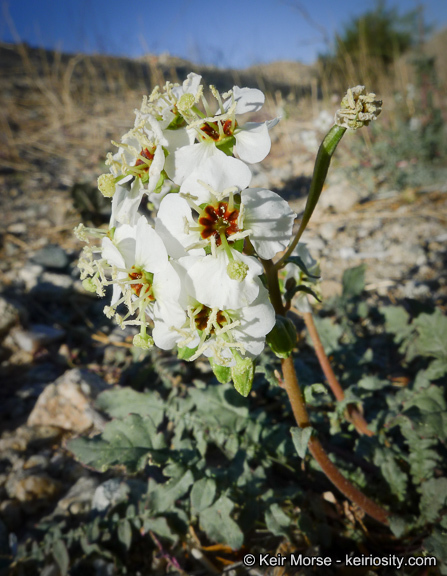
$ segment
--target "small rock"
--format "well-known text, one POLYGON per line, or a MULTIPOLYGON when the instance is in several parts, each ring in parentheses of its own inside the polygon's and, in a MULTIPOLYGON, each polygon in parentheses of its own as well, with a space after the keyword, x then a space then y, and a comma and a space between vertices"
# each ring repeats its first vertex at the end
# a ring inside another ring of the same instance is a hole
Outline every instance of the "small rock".
POLYGON ((10 329, 12 327, 19 322, 19 310, 15 307, 9 302, 2 297, 0 297, 0 338, 6 335, 10 329))
POLYGON ((20 502, 25 502, 37 500, 47 500, 52 499, 58 496, 62 489, 62 483, 52 478, 45 473, 33 474, 28 474, 20 471, 19 473, 10 475, 6 484, 6 489, 10 498, 15 498, 20 502))
POLYGON ((118 478, 115 478, 108 480, 96 488, 92 503, 92 509, 101 512, 105 511, 110 506, 114 506, 120 502, 127 500, 130 490, 129 486, 118 478))
POLYGON ((43 267, 37 264, 27 263, 19 269, 18 274, 19 279, 23 281, 27 290, 29 291, 33 289, 39 282, 39 278, 43 271, 43 267))
POLYGON ((19 234, 24 234, 27 232, 27 228, 26 224, 22 223, 14 223, 16 224, 11 224, 7 229, 9 233, 14 234, 21 235, 19 234))
POLYGON ((83 370, 73 369, 65 373, 52 384, 48 385, 40 396, 28 419, 28 426, 50 425, 80 433, 95 425, 101 428, 104 424, 104 420, 90 405, 90 401, 100 392, 108 388, 105 382, 96 375, 83 370))
POLYGON ((98 481, 94 478, 85 476, 80 478, 70 489, 66 495, 58 502, 58 508, 65 511, 68 510, 74 514, 85 513, 90 509, 95 492, 98 486, 98 481))
POLYGON ((329 241, 333 240, 337 232, 337 225, 331 222, 328 222, 323 224, 318 228, 319 233, 324 240, 329 241))
POLYGON ((32 261, 44 267, 44 268, 53 269, 63 270, 67 267, 69 263, 69 259, 67 255, 63 249, 58 245, 52 244, 48 244, 40 250, 32 257, 32 261))
POLYGON ((48 467, 50 460, 48 457, 42 454, 36 454, 28 458, 23 465, 23 469, 26 470, 31 469, 38 468, 43 471, 48 467))
POLYGON ((17 345, 26 352, 35 353, 39 348, 62 339, 66 335, 64 330, 45 325, 36 324, 29 327, 29 330, 17 330, 13 333, 13 337, 17 345))

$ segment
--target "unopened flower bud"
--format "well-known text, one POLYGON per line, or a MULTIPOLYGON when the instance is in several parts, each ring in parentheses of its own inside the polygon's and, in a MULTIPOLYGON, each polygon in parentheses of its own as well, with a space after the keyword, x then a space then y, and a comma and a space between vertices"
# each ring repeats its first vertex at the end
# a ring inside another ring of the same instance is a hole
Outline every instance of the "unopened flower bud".
POLYGON ((114 175, 110 174, 103 174, 98 177, 97 184, 98 182, 98 188, 105 197, 113 197, 116 188, 114 175))
POLYGON ((152 348, 154 344, 154 341, 152 337, 146 334, 138 334, 134 336, 133 341, 133 345, 138 348, 140 348, 144 350, 148 350, 152 348))
POLYGON ((293 323, 290 319, 283 316, 277 315, 276 318, 276 322, 274 327, 266 337, 266 341, 277 357, 284 358, 289 357, 297 340, 297 334, 296 329, 293 323))
POLYGON ((223 366, 216 364, 210 359, 210 363, 214 374, 219 382, 223 384, 230 382, 231 378, 231 368, 224 366, 223 366))
POLYGON ((247 274, 249 268, 248 265, 240 261, 233 260, 228 263, 227 269, 227 273, 230 278, 239 282, 241 282, 246 278, 247 274))
POLYGON ((92 278, 87 278, 82 281, 82 285, 85 290, 89 292, 95 293, 97 289, 95 284, 92 278))
POLYGON ((341 127, 348 128, 352 130, 356 130, 366 125, 367 126, 372 120, 376 120, 382 109, 382 101, 377 99, 375 93, 367 93, 364 86, 360 85, 349 89, 341 102, 341 108, 335 113, 335 124, 341 127))
POLYGON ((236 365, 231 368, 231 374, 232 378, 235 388, 242 396, 247 397, 251 390, 253 382, 254 376, 254 364, 252 360, 248 358, 238 358, 236 361, 236 365))

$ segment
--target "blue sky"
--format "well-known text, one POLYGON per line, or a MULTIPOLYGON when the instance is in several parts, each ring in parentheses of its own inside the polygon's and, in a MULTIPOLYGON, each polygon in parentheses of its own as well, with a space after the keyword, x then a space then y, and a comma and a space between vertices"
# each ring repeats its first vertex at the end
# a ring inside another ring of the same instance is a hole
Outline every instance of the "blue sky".
MULTIPOLYGON (((226 0, 222 2, 206 0, 7 0, 0 22, 0 40, 12 43, 17 37, 33 46, 56 48, 69 52, 102 53, 134 57, 150 52, 158 54, 165 52, 197 62, 240 68, 258 63, 279 60, 298 60, 310 64, 342 28, 344 23, 374 7, 374 0, 243 0, 226 0), (17 34, 11 32, 11 20, 17 34)), ((423 4, 425 20, 436 28, 447 26, 447 0, 424 0, 423 4)), ((420 4, 419 0, 390 0, 388 5, 397 7, 402 15, 420 4)))

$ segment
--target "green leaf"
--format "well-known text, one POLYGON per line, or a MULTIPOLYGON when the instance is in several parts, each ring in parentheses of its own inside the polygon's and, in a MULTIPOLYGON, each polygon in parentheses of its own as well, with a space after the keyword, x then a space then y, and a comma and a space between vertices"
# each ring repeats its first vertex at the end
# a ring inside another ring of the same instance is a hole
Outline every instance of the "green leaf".
POLYGON ((249 414, 246 400, 234 390, 233 386, 228 384, 220 384, 216 386, 209 386, 205 389, 190 388, 189 393, 194 401, 198 415, 203 425, 220 428, 225 427, 233 431, 239 431, 246 426, 249 414))
POLYGON ((312 434, 312 427, 309 426, 305 428, 300 428, 294 427, 290 430, 292 438, 293 443, 298 454, 301 459, 305 457, 309 440, 312 434))
POLYGON ((356 267, 353 267, 344 271, 342 279, 342 295, 344 299, 348 299, 359 296, 363 292, 365 285, 365 277, 366 265, 362 264, 356 267))
POLYGON ((143 418, 138 415, 131 415, 122 420, 114 420, 106 425, 103 433, 91 438, 76 438, 67 442, 67 446, 81 462, 103 472, 116 465, 124 465, 131 474, 144 468, 148 454, 153 457, 154 461, 159 463, 165 461, 166 457, 164 450, 166 446, 163 435, 156 432, 156 428, 151 418, 143 418))
POLYGON ((426 371, 426 376, 430 381, 434 381, 439 379, 443 377, 447 372, 447 359, 443 358, 439 358, 432 361, 426 371))
POLYGON ((300 268, 300 270, 304 272, 309 278, 313 278, 316 279, 320 277, 321 276, 316 275, 312 275, 307 268, 303 260, 300 256, 291 256, 286 260, 284 264, 290 263, 294 264, 300 268))
POLYGON ((62 539, 58 539, 53 543, 52 550, 52 554, 61 572, 61 576, 65 576, 68 574, 69 564, 69 556, 68 551, 64 542, 62 539))
POLYGON ((118 523, 117 533, 118 539, 123 545, 127 551, 130 549, 132 541, 132 528, 131 524, 128 520, 124 519, 118 523))
POLYGON ((365 376, 359 380, 357 385, 361 388, 368 390, 380 390, 390 385, 390 382, 387 380, 382 380, 376 376, 365 376))
POLYGON ((418 345, 418 350, 421 355, 426 356, 433 356, 442 359, 447 359, 447 317, 443 315, 438 308, 433 314, 421 314, 412 322, 416 327, 419 334, 418 345))
POLYGON ((447 478, 433 478, 422 483, 421 489, 422 495, 420 503, 420 511, 422 516, 429 522, 435 522, 440 514, 442 509, 447 506, 447 478))
POLYGON ((438 569, 442 575, 447 575, 447 532, 441 530, 437 528, 435 528, 431 536, 427 538, 423 541, 425 547, 428 554, 435 556, 438 561, 438 569))
POLYGON ((287 538, 289 537, 288 530, 290 523, 290 519, 276 502, 270 506, 269 510, 265 514, 265 519, 267 528, 273 535, 278 536, 284 536, 287 538))
POLYGON ((207 508, 210 507, 214 499, 216 492, 216 482, 211 478, 202 478, 195 483, 191 491, 191 507, 193 514, 198 514, 207 508))
POLYGON ((381 471, 385 479, 389 485, 392 492, 400 501, 404 501, 406 496, 407 484, 408 480, 407 476, 400 468, 390 451, 377 447, 376 447, 374 455, 374 463, 376 466, 380 466, 381 471))
POLYGON ((404 412, 411 411, 412 420, 421 428, 421 434, 428 437, 433 436, 438 437, 442 440, 447 439, 447 406, 443 391, 440 387, 432 385, 413 396, 410 401, 404 403, 404 412))
POLYGON ((306 404, 311 404, 316 401, 315 394, 327 394, 327 388, 323 384, 319 383, 315 383, 304 387, 304 395, 306 404))
POLYGON ((401 517, 395 516, 390 516, 389 518, 389 522, 390 528, 396 538, 399 538, 405 534, 407 527, 407 523, 405 519, 401 517))
POLYGON ((321 300, 311 288, 305 285, 300 284, 302 285, 295 286, 291 289, 286 292, 284 296, 285 300, 288 301, 292 300, 293 296, 297 293, 299 292, 303 292, 312 296, 319 302, 321 302, 321 300))
POLYGON ((225 544, 234 549, 238 549, 243 545, 244 536, 238 525, 230 516, 234 506, 233 502, 225 496, 221 496, 212 506, 200 513, 200 524, 210 539, 216 542, 225 544))
POLYGON ((128 387, 106 391, 99 395, 95 403, 98 408, 106 413, 113 418, 122 418, 130 414, 137 414, 141 416, 149 416, 157 427, 163 421, 165 404, 157 392, 140 393, 128 387))
POLYGON ((194 482, 194 478, 191 470, 183 471, 182 465, 176 465, 178 469, 176 475, 171 478, 166 482, 162 484, 157 484, 151 478, 149 485, 149 505, 151 510, 155 513, 159 513, 167 511, 172 508, 176 500, 177 500, 183 496, 194 482))
POLYGON ((379 308, 380 313, 385 316, 385 326, 386 330, 394 335, 394 341, 398 344, 402 342, 408 338, 414 329, 410 324, 410 316, 402 306, 388 306, 379 308))
POLYGON ((143 528, 145 533, 152 531, 158 536, 175 542, 178 538, 172 531, 165 517, 158 517, 154 518, 145 518, 143 522, 143 528))

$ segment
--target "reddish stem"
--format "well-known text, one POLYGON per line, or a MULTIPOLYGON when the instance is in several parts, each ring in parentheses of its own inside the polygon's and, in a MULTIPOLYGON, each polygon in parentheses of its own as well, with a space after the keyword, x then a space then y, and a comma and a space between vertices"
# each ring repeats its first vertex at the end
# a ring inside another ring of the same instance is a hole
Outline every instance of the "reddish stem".
MULTIPOLYGON (((329 385, 336 399, 340 402, 345 399, 344 392, 332 368, 323 346, 311 312, 304 312, 302 315, 312 341, 314 346, 315 351, 321 367, 329 385)), ((374 436, 374 432, 368 429, 367 423, 362 415, 356 405, 351 403, 347 407, 347 418, 354 426, 360 435, 374 436)))

